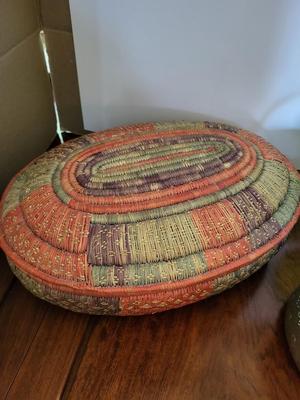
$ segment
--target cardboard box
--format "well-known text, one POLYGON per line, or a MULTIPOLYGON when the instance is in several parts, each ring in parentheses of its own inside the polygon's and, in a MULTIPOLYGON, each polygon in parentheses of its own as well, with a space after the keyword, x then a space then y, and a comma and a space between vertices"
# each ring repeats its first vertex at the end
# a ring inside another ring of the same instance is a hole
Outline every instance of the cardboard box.
POLYGON ((84 132, 78 83, 69 6, 68 0, 1 0, 0 5, 0 155, 0 193, 14 174, 27 163, 47 149, 55 137, 56 133, 56 118, 54 108, 54 99, 57 106, 61 129, 78 133, 84 132), (51 76, 47 71, 40 36, 43 30, 50 64, 51 76))

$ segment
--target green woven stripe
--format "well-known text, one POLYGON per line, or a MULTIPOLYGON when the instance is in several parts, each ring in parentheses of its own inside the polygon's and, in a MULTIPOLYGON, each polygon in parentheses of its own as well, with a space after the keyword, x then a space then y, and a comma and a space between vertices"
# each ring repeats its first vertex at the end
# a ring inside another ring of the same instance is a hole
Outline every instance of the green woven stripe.
POLYGON ((106 264, 120 264, 156 262, 162 260, 174 259, 189 254, 195 253, 201 249, 201 242, 193 220, 189 214, 179 214, 171 217, 131 224, 109 225, 93 224, 90 230, 89 241, 89 263, 101 265, 106 264))
POLYGON ((290 175, 290 181, 288 189, 287 194, 283 203, 279 209, 275 212, 273 216, 282 228, 286 225, 288 221, 290 221, 299 203, 300 184, 300 180, 293 171, 290 175))
POLYGON ((260 176, 251 186, 253 188, 265 199, 266 203, 273 207, 273 212, 277 210, 279 205, 282 201, 288 189, 289 179, 289 171, 285 165, 277 161, 271 160, 273 161, 265 161, 263 170, 260 176))
MULTIPOLYGON (((195 254, 187 257, 180 258, 175 261, 168 261, 156 263, 134 264, 128 265, 123 268, 120 266, 123 283, 125 286, 150 284, 162 282, 167 282, 185 279, 203 273, 207 271, 207 267, 202 254, 195 254)), ((116 271, 117 273, 118 268, 113 266, 92 266, 92 277, 94 286, 115 286, 120 284, 116 271)))
POLYGON ((273 255, 278 251, 278 246, 264 255, 254 262, 242 268, 222 276, 217 278, 213 282, 213 294, 217 294, 232 287, 238 283, 252 275, 255 272, 268 262, 273 255))
POLYGON ((187 130, 191 130, 195 129, 196 130, 205 128, 205 123, 202 121, 168 121, 164 122, 157 122, 154 124, 155 130, 160 131, 173 131, 182 129, 187 130))
POLYGON ((73 293, 66 292, 52 288, 51 286, 44 285, 35 280, 15 266, 13 262, 8 259, 11 269, 27 290, 28 290, 34 295, 51 303, 76 312, 81 312, 94 314, 109 315, 119 314, 119 298, 108 297, 104 298, 104 297, 80 295, 73 293))

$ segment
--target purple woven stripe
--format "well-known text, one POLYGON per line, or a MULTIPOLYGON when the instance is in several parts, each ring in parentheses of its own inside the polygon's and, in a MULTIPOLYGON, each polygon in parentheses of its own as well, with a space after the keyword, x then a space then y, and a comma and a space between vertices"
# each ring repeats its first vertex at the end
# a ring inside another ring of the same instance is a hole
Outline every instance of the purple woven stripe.
POLYGON ((119 265, 128 264, 131 262, 129 242, 128 241, 128 234, 127 225, 105 225, 96 223, 90 225, 89 235, 88 252, 87 254, 88 258, 88 263, 94 265, 119 265), (121 235, 122 226, 124 229, 121 235))
POLYGON ((265 222, 261 227, 252 231, 250 235, 251 248, 254 250, 264 245, 272 239, 273 239, 275 235, 279 233, 281 229, 281 227, 275 218, 271 217, 269 221, 265 222))
POLYGON ((243 219, 247 229, 249 232, 258 227, 265 221, 270 218, 272 214, 272 210, 270 206, 266 203, 256 191, 256 190, 252 188, 248 188, 244 190, 228 199, 231 202, 238 213, 243 219))

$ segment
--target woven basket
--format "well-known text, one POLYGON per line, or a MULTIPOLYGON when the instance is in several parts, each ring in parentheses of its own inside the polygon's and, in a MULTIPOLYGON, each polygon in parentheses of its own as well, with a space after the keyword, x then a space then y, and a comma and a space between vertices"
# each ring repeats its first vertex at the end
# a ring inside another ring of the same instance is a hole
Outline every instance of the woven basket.
POLYGON ((150 123, 113 129, 84 136, 57 147, 36 159, 20 172, 10 183, 3 196, 0 213, 1 232, 0 241, 14 273, 31 292, 43 299, 75 311, 99 314, 132 315, 158 312, 192 303, 222 291, 246 278, 269 260, 296 223, 299 213, 300 179, 294 167, 281 153, 261 138, 247 131, 230 126, 211 122, 150 123))

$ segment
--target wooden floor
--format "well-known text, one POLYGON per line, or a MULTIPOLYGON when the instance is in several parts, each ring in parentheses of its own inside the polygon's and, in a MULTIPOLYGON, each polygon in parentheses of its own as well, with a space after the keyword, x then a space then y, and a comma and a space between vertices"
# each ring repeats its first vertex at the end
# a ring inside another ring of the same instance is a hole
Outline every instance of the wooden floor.
POLYGON ((250 399, 291 400, 300 398, 300 376, 289 354, 283 332, 283 307, 285 301, 300 281, 300 224, 298 224, 282 249, 270 263, 246 281, 226 292, 191 306, 157 315, 133 318, 85 316, 73 313, 48 304, 34 297, 24 289, 12 276, 2 253, 0 264, 0 399, 34 400, 73 399, 121 399, 166 399, 237 400, 250 399))

